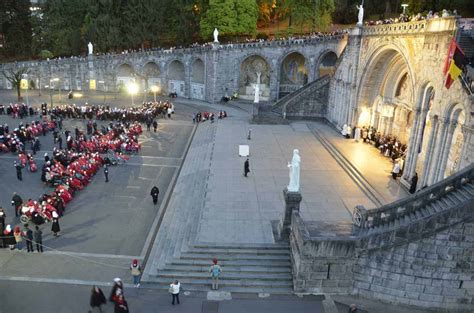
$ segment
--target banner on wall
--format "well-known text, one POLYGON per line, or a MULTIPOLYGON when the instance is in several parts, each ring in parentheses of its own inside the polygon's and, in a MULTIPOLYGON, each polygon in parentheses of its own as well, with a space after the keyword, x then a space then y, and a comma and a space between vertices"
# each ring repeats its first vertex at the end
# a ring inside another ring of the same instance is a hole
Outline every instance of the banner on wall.
POLYGON ((96 90, 96 80, 91 79, 90 81, 90 85, 89 89, 92 90, 96 90))
POLYGON ((20 82, 20 89, 24 90, 28 89, 28 80, 26 79, 21 79, 20 82))

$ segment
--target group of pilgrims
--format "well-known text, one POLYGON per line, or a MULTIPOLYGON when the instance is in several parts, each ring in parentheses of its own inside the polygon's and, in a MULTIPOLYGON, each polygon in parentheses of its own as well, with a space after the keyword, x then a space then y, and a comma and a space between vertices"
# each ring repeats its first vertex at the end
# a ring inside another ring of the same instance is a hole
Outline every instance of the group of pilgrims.
MULTIPOLYGON (((5 210, 0 207, 0 247, 21 248, 21 242, 24 237, 28 244, 31 240, 25 235, 29 223, 40 225, 46 222, 52 222, 51 229, 55 237, 60 235, 59 218, 63 216, 67 205, 79 191, 83 190, 90 182, 92 178, 101 168, 113 164, 111 158, 117 158, 128 159, 127 154, 138 152, 141 148, 137 138, 142 132, 141 122, 143 117, 152 118, 161 113, 164 107, 170 107, 169 103, 148 103, 136 108, 116 110, 110 110, 104 107, 94 106, 94 109, 86 110, 87 114, 93 113, 92 117, 110 120, 108 124, 102 125, 99 130, 96 121, 88 120, 85 132, 76 127, 74 134, 68 130, 64 131, 66 139, 66 145, 63 150, 61 136, 59 132, 62 128, 62 120, 77 111, 71 107, 58 107, 48 112, 46 105, 42 105, 41 114, 36 121, 29 123, 20 122, 17 128, 10 132, 8 125, 0 125, 0 150, 18 155, 18 160, 13 164, 17 169, 17 177, 21 181, 21 170, 29 164, 28 168, 32 173, 37 170, 33 156, 40 149, 39 136, 52 132, 55 144, 51 157, 48 153, 44 153, 44 162, 41 168, 41 181, 55 189, 49 194, 43 194, 37 199, 29 199, 24 201, 18 193, 13 194, 11 203, 14 208, 16 215, 25 228, 25 232, 21 232, 21 236, 16 236, 15 231, 20 226, 14 227, 5 224, 6 216, 5 210), (26 152, 29 144, 32 152, 26 152)), ((26 105, 8 106, 6 113, 15 118, 21 118, 38 113, 35 109, 30 110, 26 105)), ((70 116, 88 119, 90 115, 70 116)))

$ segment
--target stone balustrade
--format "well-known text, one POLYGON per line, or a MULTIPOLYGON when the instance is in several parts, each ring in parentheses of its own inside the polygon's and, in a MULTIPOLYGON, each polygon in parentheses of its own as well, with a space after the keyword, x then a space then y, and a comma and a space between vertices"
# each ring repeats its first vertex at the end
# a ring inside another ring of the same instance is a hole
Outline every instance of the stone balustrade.
POLYGON ((365 36, 377 35, 378 36, 383 35, 406 34, 414 34, 418 33, 431 32, 452 31, 455 29, 456 19, 454 16, 443 18, 435 18, 424 20, 410 22, 400 23, 386 24, 367 26, 363 26, 362 34, 365 36))

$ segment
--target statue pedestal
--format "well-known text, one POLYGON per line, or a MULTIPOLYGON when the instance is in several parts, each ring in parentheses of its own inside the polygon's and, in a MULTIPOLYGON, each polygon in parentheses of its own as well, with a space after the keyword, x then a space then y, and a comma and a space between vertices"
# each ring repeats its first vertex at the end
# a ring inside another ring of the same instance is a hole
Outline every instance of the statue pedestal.
POLYGON ((283 191, 285 202, 285 211, 284 216, 280 222, 278 226, 278 240, 288 241, 291 229, 291 220, 292 214, 294 210, 299 211, 300 209, 300 204, 302 197, 300 192, 289 192, 286 187, 283 191))

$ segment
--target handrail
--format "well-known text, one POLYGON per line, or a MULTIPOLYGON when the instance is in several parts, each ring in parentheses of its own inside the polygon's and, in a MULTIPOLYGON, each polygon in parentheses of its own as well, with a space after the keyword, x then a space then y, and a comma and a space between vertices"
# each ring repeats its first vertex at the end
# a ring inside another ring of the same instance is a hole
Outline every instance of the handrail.
POLYGON ((414 194, 394 202, 372 210, 365 210, 363 213, 362 222, 360 225, 361 228, 369 228, 389 222, 404 216, 408 215, 450 193, 461 187, 465 180, 474 180, 474 164, 472 164, 467 167, 447 178, 433 185, 421 190, 414 194))

